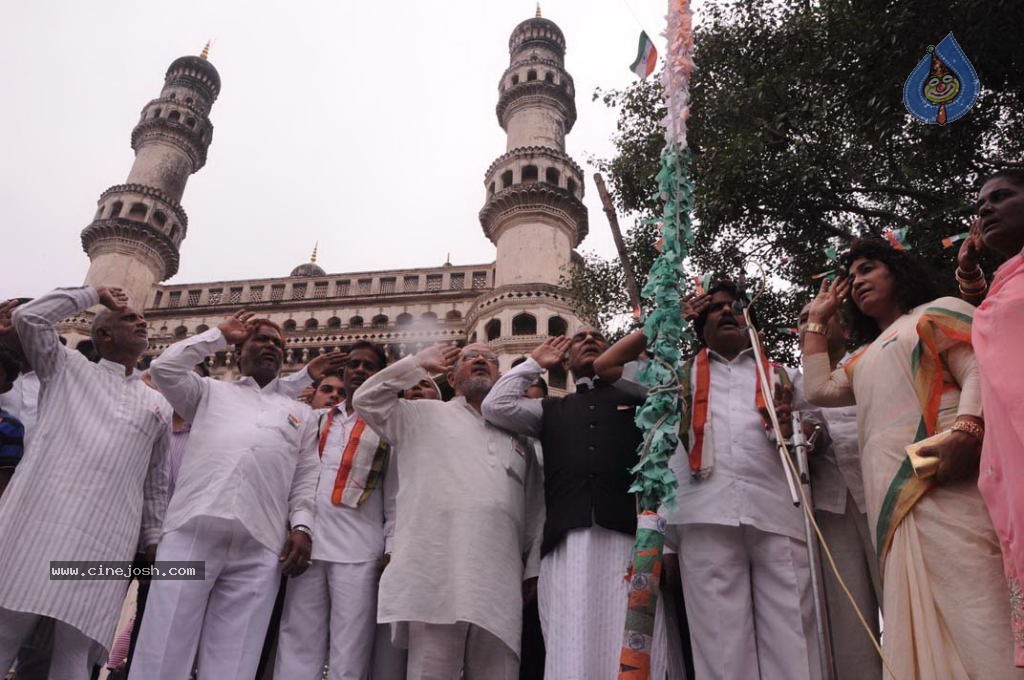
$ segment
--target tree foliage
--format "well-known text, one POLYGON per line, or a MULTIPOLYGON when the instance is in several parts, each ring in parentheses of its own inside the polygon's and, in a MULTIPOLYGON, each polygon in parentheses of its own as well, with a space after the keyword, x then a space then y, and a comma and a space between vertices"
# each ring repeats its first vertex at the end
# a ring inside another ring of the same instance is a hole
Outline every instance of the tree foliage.
MULTIPOLYGON (((813 274, 829 268, 824 250, 856 235, 906 227, 908 243, 930 263, 947 292, 955 251, 941 249, 941 238, 968 230, 978 180, 999 167, 1024 163, 1024 4, 1016 0, 892 0, 708 0, 699 7, 690 143, 694 151, 696 245, 691 254, 693 272, 735 275, 744 256, 758 260, 768 268, 774 291, 762 309, 762 323, 770 344, 784 351, 786 343, 772 329, 794 325, 798 306, 806 299, 813 274), (951 30, 977 71, 983 89, 977 104, 962 118, 944 126, 920 124, 904 110, 903 83, 930 44, 938 43, 951 30)), ((642 223, 626 236, 632 258, 641 277, 652 258, 656 227, 641 221, 659 212, 654 177, 662 144, 660 86, 648 80, 622 90, 595 94, 619 111, 615 157, 601 161, 620 211, 636 215, 642 223)), ((602 311, 602 322, 625 308, 617 262, 589 256, 569 281, 574 292, 602 311)))

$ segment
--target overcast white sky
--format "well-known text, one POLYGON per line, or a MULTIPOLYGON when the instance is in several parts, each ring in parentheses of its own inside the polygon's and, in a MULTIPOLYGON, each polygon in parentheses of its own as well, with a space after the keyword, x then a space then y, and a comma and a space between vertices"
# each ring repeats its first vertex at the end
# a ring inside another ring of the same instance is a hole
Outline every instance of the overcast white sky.
MULTIPOLYGON (((159 94, 166 68, 179 55, 199 52, 208 37, 215 39, 210 58, 222 76, 222 92, 211 113, 215 131, 206 166, 190 179, 182 203, 191 218, 175 283, 286 275, 320 243, 320 264, 330 272, 441 265, 449 251, 455 264, 492 261, 495 248, 483 235, 476 215, 484 200, 483 172, 505 150, 505 138, 494 113, 498 79, 508 64, 507 38, 517 23, 535 14, 532 0, 353 1, 347 0, 128 2, 35 0, 7 4, 0 27, 0 65, 5 97, 0 112, 0 203, 4 245, 0 297, 40 294, 56 286, 80 284, 89 265, 78 235, 91 219, 100 192, 125 180, 133 160, 129 137, 144 104, 159 94)), ((616 115, 590 99, 594 88, 626 86, 641 26, 663 47, 665 0, 544 0, 542 10, 567 36, 566 66, 576 82, 578 119, 566 149, 585 170, 592 233, 580 248, 610 255, 614 249, 592 182, 588 157, 609 155, 616 115)))

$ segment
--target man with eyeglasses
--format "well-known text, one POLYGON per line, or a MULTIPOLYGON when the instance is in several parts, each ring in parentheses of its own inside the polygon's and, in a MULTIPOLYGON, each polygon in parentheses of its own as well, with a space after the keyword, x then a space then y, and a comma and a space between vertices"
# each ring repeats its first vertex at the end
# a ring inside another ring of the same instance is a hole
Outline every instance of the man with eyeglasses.
MULTIPOLYGON (((609 346, 598 330, 586 326, 570 337, 551 337, 535 349, 528 359, 500 378, 483 403, 483 415, 492 423, 513 432, 539 438, 543 452, 546 516, 543 533, 538 599, 546 651, 545 678, 613 678, 617 672, 629 590, 624 577, 631 558, 637 522, 635 495, 628 491, 633 479, 630 470, 638 461, 637 449, 642 437, 634 422, 636 406, 644 402, 645 388, 625 377, 611 383, 595 377, 594 362, 609 346), (562 397, 531 399, 523 393, 545 371, 566 363, 576 382, 576 392, 562 397)), ((651 677, 664 677, 666 635, 659 615, 651 677)))
POLYGON ((400 491, 392 559, 381 580, 377 620, 391 624, 394 639, 409 648, 408 679, 447 678, 510 680, 518 678, 523 579, 536 575, 541 485, 536 464, 527 442, 485 421, 479 407, 499 375, 497 358, 485 344, 472 344, 462 349, 437 344, 394 364, 371 377, 354 396, 355 411, 378 433, 392 443, 397 453, 400 491), (399 399, 398 394, 432 374, 444 372, 457 395, 452 401, 399 399))
POLYGON ((334 390, 337 374, 329 370, 319 379, 313 401, 331 404, 320 415, 318 446, 321 462, 313 530, 316 536, 309 570, 288 584, 281 621, 274 677, 296 680, 320 680, 325 660, 329 659, 329 680, 361 679, 369 676, 375 636, 378 581, 390 550, 397 486, 388 466, 390 447, 353 411, 352 398, 364 383, 387 364, 383 347, 361 340, 347 350, 340 381, 341 394, 334 390))

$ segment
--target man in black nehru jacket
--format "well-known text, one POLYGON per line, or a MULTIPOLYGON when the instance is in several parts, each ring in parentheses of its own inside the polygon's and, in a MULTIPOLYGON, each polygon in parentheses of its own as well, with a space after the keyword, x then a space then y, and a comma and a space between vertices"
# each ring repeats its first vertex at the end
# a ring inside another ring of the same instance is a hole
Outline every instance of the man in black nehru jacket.
MULTIPOLYGON (((482 414, 494 424, 514 432, 539 438, 543 452, 546 510, 538 598, 546 649, 545 678, 615 678, 624 628, 628 590, 624 576, 631 561, 637 514, 635 496, 628 491, 632 481, 630 470, 637 462, 641 434, 634 422, 635 410, 644 400, 645 388, 629 379, 630 371, 613 384, 595 378, 593 362, 609 345, 600 332, 585 327, 570 337, 550 338, 534 350, 531 357, 500 378, 482 404, 482 414), (560 398, 530 399, 523 393, 545 371, 567 361, 576 383, 576 392, 560 398)), ((660 616, 656 626, 651 677, 664 677, 666 638, 660 616)))

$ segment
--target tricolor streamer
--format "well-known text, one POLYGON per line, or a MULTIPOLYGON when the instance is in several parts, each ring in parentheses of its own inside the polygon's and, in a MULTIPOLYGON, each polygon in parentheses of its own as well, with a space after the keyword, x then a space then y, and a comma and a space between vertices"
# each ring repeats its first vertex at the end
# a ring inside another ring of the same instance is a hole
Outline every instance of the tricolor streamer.
POLYGON ((689 85, 693 67, 692 14, 688 0, 670 0, 667 18, 667 55, 662 80, 667 111, 664 122, 666 142, 657 179, 663 204, 661 250, 650 271, 642 296, 653 302, 653 310, 643 325, 650 359, 640 372, 639 379, 649 388, 648 397, 637 413, 636 422, 645 435, 631 491, 636 492, 639 517, 633 560, 628 577, 630 588, 619 675, 620 680, 649 679, 655 614, 658 602, 665 522, 656 512, 662 504, 674 505, 676 480, 667 462, 679 443, 679 409, 680 347, 688 332, 680 313, 681 287, 688 279, 684 266, 693 238, 690 215, 693 205, 693 186, 689 176, 691 156, 686 137, 690 100, 689 85))

